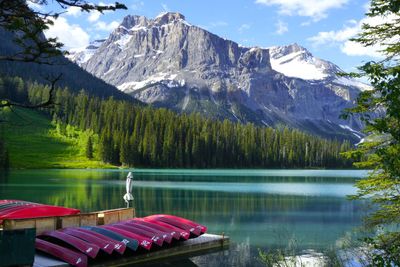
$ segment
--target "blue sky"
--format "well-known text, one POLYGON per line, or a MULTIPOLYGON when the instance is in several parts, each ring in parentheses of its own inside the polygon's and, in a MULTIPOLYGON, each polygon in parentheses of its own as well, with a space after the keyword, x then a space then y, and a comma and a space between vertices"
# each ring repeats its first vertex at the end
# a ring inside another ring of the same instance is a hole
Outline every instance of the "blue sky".
MULTIPOLYGON (((128 7, 127 11, 108 12, 102 15, 94 13, 90 14, 83 13, 78 10, 70 9, 58 19, 47 35, 58 36, 68 49, 86 45, 90 41, 95 39, 104 38, 121 22, 123 17, 129 14, 143 15, 152 18, 165 11, 176 11, 183 14, 188 22, 206 29, 222 37, 229 39, 246 46, 256 46, 265 47, 297 43, 305 47, 318 57, 331 61, 347 71, 352 71, 356 66, 379 55, 371 49, 366 49, 347 40, 358 32, 361 24, 367 20, 364 15, 367 9, 368 0, 235 0, 209 0, 193 1, 171 0, 118 0, 128 7)), ((46 9, 61 10, 56 5, 50 4, 46 9)), ((98 1, 96 3, 110 3, 98 1)))

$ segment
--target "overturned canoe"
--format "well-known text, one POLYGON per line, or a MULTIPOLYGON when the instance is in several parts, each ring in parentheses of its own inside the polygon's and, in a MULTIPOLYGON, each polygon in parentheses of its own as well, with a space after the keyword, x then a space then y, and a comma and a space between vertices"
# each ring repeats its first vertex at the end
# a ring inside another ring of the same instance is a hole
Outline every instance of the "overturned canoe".
MULTIPOLYGON (((132 221, 124 221, 117 224, 121 225, 125 225, 130 227, 134 227, 137 229, 141 229, 148 232, 152 233, 154 235, 159 237, 163 239, 163 241, 169 244, 172 242, 172 237, 171 233, 167 232, 159 231, 161 230, 151 227, 151 223, 150 226, 145 226, 147 225, 137 223, 132 221)), ((179 240, 179 235, 178 238, 179 240)))
POLYGON ((140 254, 153 250, 151 245, 156 244, 158 249, 169 248, 180 242, 196 237, 204 233, 207 229, 206 227, 194 222, 181 217, 165 215, 153 215, 143 218, 135 218, 111 224, 96 226, 72 227, 43 233, 38 236, 37 243, 38 249, 43 251, 47 248, 51 249, 48 253, 75 266, 83 266, 85 263, 82 256, 78 264, 76 264, 80 255, 91 257, 95 261, 101 249, 104 252, 100 258, 105 259, 112 254, 114 250, 123 256, 126 247, 131 251, 128 255, 136 254, 138 249, 141 248, 140 254), (62 248, 68 249, 65 252, 68 258, 64 254, 60 256, 62 248), (172 242, 173 238, 177 241, 172 242))
POLYGON ((100 249, 98 246, 92 243, 89 243, 83 240, 71 235, 69 235, 63 232, 59 231, 52 231, 48 232, 45 232, 39 235, 38 238, 46 240, 51 242, 55 240, 55 242, 60 242, 61 246, 64 243, 87 255, 92 258, 96 258, 97 255, 100 249))
POLYGON ((156 215, 152 215, 147 217, 161 217, 173 219, 179 222, 184 223, 193 227, 200 229, 202 234, 203 234, 207 231, 207 227, 203 225, 197 223, 193 221, 186 219, 185 218, 172 215, 164 214, 160 214, 156 215))
POLYGON ((161 247, 163 245, 164 239, 162 236, 162 235, 155 234, 151 232, 138 228, 134 226, 130 226, 125 224, 114 224, 110 226, 112 226, 141 236, 148 238, 150 238, 152 242, 161 247))
POLYGON ((151 239, 144 236, 127 231, 120 228, 108 225, 101 226, 101 228, 103 228, 119 234, 127 238, 135 240, 139 243, 140 247, 141 247, 147 250, 150 250, 152 246, 152 242, 153 243, 151 239))
POLYGON ((22 219, 43 217, 60 216, 74 215, 80 213, 80 210, 76 209, 62 207, 35 203, 25 201, 15 200, 0 200, 0 224, 3 220, 10 219, 22 219))
POLYGON ((63 229, 62 231, 67 234, 83 240, 89 243, 91 243, 99 247, 100 249, 108 254, 112 254, 114 250, 114 244, 89 233, 78 231, 73 228, 66 228, 68 229, 63 229))
POLYGON ((171 224, 156 220, 143 218, 141 219, 152 224, 156 225, 164 227, 164 228, 172 230, 180 234, 180 239, 185 240, 189 239, 190 235, 190 231, 185 230, 181 228, 175 226, 171 224))
POLYGON ((190 232, 190 234, 196 237, 202 234, 201 229, 201 228, 187 223, 183 221, 173 217, 168 217, 161 215, 151 215, 153 216, 148 216, 143 219, 146 220, 154 220, 163 222, 174 226, 190 232))
POLYGON ((107 236, 100 234, 94 231, 91 231, 87 229, 79 228, 72 228, 76 231, 88 234, 96 237, 105 241, 106 242, 111 243, 113 246, 113 250, 122 255, 125 251, 126 250, 126 246, 125 243, 120 242, 107 236))
POLYGON ((176 240, 180 240, 180 233, 177 231, 173 230, 169 228, 166 228, 162 226, 145 221, 139 218, 136 218, 125 222, 130 224, 131 223, 143 225, 157 230, 162 232, 167 233, 176 240))
POLYGON ((139 244, 138 240, 127 237, 115 232, 108 229, 103 228, 99 227, 82 227, 83 229, 87 229, 91 231, 96 232, 102 235, 106 236, 115 240, 119 242, 121 242, 125 244, 127 248, 128 248, 133 251, 136 251, 139 245, 139 244))
POLYGON ((62 260, 74 266, 81 267, 86 267, 88 262, 87 258, 84 254, 76 252, 62 246, 51 243, 40 239, 36 239, 35 246, 36 249, 50 255, 62 260))

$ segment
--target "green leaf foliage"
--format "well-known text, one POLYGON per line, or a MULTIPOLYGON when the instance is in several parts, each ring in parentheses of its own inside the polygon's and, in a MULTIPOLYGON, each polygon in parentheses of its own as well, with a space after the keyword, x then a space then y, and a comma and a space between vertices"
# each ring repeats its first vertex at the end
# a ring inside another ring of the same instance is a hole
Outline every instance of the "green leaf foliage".
POLYGON ((355 151, 347 153, 347 156, 355 158, 357 166, 374 168, 367 179, 361 180, 357 183, 358 193, 352 198, 369 198, 376 206, 375 211, 370 214, 366 221, 368 227, 380 227, 384 233, 377 236, 371 241, 378 250, 374 258, 373 266, 399 266, 399 242, 393 242, 393 236, 399 237, 398 226, 400 222, 400 67, 399 63, 400 49, 400 15, 399 17, 400 0, 372 0, 370 10, 366 15, 384 22, 380 24, 363 25, 362 30, 358 37, 353 39, 367 47, 377 45, 382 47, 381 53, 386 57, 380 62, 369 62, 360 67, 360 75, 368 78, 374 90, 364 92, 359 96, 356 107, 345 111, 345 117, 360 113, 367 125, 366 131, 371 136, 355 151), (371 111, 376 111, 382 115, 376 117, 371 117, 371 111), (394 231, 388 231, 392 225, 397 226, 394 231))

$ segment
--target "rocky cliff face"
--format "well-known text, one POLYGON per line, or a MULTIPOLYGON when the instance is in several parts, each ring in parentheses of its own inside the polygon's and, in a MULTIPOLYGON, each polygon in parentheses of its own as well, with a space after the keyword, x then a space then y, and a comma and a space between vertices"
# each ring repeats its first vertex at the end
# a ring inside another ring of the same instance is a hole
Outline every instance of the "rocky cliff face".
POLYGON ((113 31, 111 35, 96 48, 79 51, 79 57, 71 58, 89 72, 142 101, 160 107, 165 107, 181 112, 197 112, 213 118, 255 123, 261 125, 273 126, 279 124, 284 124, 321 135, 342 138, 351 138, 354 142, 361 138, 359 131, 363 126, 359 120, 344 121, 338 118, 344 108, 352 106, 359 91, 368 87, 356 81, 340 77, 335 74, 341 69, 332 63, 316 58, 304 48, 296 44, 271 48, 243 47, 232 41, 221 38, 201 28, 189 24, 183 15, 176 13, 164 13, 152 20, 141 16, 126 16, 118 28, 113 31))

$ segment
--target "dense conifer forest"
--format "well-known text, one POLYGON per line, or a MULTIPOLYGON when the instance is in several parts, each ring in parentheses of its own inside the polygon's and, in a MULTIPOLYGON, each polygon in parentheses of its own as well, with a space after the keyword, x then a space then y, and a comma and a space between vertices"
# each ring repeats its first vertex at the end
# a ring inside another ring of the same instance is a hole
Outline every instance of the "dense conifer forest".
MULTIPOLYGON (((273 128, 259 127, 249 124, 233 123, 229 121, 216 121, 204 118, 197 114, 187 115, 180 115, 165 109, 158 109, 136 105, 131 102, 112 98, 104 99, 94 96, 90 96, 83 90, 77 94, 66 88, 56 90, 55 101, 58 105, 54 109, 44 110, 53 121, 59 134, 69 135, 68 127, 74 127, 91 133, 87 139, 86 154, 88 158, 97 157, 104 162, 119 165, 140 167, 201 168, 346 168, 351 167, 351 162, 340 155, 341 152, 349 150, 352 146, 348 141, 342 142, 316 137, 297 130, 284 127, 273 128)), ((0 96, 7 96, 21 102, 28 101, 34 103, 38 103, 48 98, 49 88, 35 82, 25 81, 17 77, 2 77, 0 81, 0 96)))

